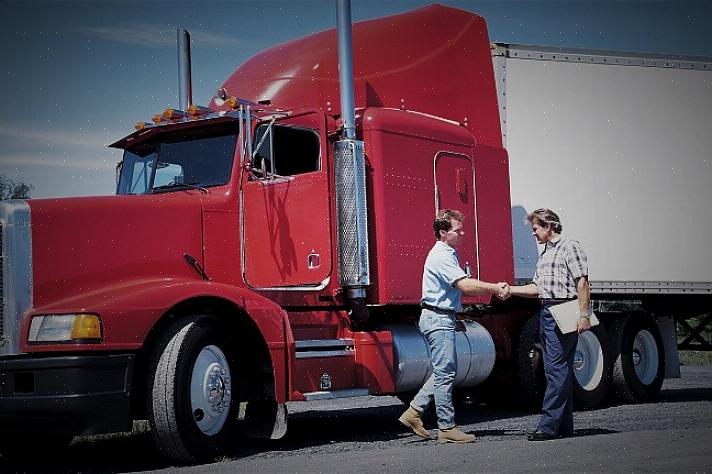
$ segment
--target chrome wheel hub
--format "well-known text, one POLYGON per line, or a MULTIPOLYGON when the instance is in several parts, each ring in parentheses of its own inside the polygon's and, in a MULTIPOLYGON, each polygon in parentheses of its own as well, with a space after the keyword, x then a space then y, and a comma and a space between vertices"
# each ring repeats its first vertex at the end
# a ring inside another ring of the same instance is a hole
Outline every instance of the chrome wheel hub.
POLYGON ((211 345, 202 349, 195 361, 191 378, 191 406, 194 420, 201 432, 207 435, 214 435, 220 431, 228 418, 232 395, 232 385, 229 364, 226 357, 219 347, 211 345))

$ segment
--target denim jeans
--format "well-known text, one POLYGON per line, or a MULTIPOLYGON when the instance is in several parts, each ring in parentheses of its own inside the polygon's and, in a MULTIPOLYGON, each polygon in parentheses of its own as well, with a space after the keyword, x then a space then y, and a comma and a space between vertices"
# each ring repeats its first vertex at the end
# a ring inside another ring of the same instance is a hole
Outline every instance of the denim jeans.
POLYGON ((452 393, 457 367, 455 343, 455 315, 450 313, 437 313, 423 308, 421 314, 419 324, 420 331, 425 337, 430 349, 433 372, 414 398, 410 405, 421 413, 429 406, 430 402, 434 398, 439 429, 449 429, 455 426, 452 393))
POLYGON ((573 393, 575 380, 573 370, 573 362, 578 339, 577 332, 562 334, 558 328, 548 306, 540 309, 540 321, 539 332, 541 340, 545 375, 547 384, 542 407, 543 414, 538 426, 539 430, 550 435, 572 436, 574 427, 573 422, 573 393))

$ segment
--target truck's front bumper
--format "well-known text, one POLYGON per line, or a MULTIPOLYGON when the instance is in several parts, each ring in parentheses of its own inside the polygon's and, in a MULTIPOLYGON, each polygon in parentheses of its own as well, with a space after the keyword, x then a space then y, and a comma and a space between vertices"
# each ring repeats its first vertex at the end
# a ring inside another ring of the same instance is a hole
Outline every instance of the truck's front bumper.
POLYGON ((124 431, 131 429, 130 406, 131 384, 134 361, 134 355, 128 354, 45 357, 22 357, 0 360, 0 431, 6 433, 35 432, 39 430, 46 434, 68 434, 75 435, 124 431))

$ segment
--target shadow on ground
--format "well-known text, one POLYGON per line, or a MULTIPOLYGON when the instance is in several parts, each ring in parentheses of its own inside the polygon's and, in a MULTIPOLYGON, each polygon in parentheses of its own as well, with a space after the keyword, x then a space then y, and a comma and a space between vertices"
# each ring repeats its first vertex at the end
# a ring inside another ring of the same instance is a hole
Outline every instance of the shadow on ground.
MULTIPOLYGON (((236 440, 236 447, 221 459, 232 460, 264 453, 283 453, 312 448, 317 449, 340 443, 378 443, 402 439, 405 443, 421 442, 398 423, 397 419, 405 407, 396 404, 388 406, 340 409, 326 411, 310 410, 290 415, 288 434, 282 440, 274 441, 236 440)), ((56 455, 42 456, 42 449, 37 449, 37 457, 10 462, 0 456, 0 473, 113 473, 165 469, 174 465, 162 458, 154 446, 151 435, 145 427, 128 434, 76 438, 71 445, 56 455)), ((536 411, 507 410, 475 404, 458 408, 458 417, 463 426, 531 415, 536 411)), ((669 403, 712 400, 712 390, 704 388, 663 389, 659 401, 669 403)), ((511 429, 471 431, 480 438, 520 438, 525 436, 524 430, 511 429)), ((614 433, 616 431, 597 429, 582 429, 575 432, 575 437, 614 433)), ((436 426, 434 415, 430 409, 424 418, 427 426, 436 426)))

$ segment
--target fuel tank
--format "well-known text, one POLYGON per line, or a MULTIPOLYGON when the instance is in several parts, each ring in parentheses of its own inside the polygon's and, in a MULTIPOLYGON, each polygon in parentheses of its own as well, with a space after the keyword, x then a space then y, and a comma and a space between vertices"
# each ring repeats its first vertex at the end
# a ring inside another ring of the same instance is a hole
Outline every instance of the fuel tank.
MULTIPOLYGON (((430 361, 430 353, 426 340, 416 325, 404 324, 390 324, 385 327, 392 332, 395 372, 395 388, 397 393, 418 390, 425 382, 432 372, 432 365, 430 361)), ((469 387, 481 384, 490 374, 495 364, 495 348, 493 339, 487 330, 479 323, 472 321, 463 321, 467 331, 461 332, 456 332, 456 339, 457 369, 455 381, 455 387, 469 387)))

